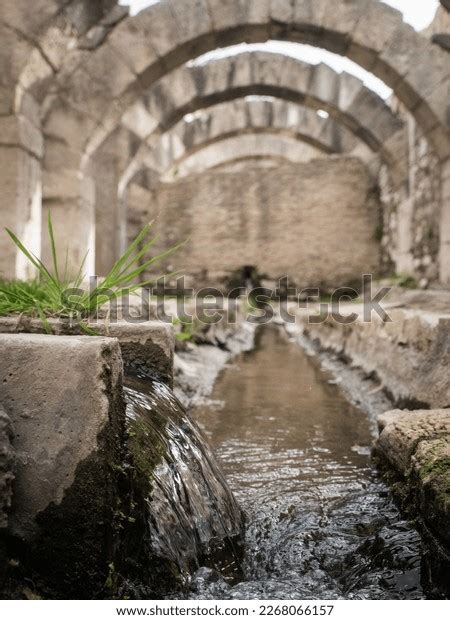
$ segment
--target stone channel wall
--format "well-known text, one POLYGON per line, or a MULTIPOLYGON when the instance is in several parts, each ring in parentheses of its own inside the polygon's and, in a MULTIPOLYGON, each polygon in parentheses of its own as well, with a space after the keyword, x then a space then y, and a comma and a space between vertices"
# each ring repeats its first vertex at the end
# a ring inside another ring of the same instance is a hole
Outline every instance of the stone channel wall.
POLYGON ((448 370, 450 362, 450 332, 449 295, 444 293, 420 293, 412 291, 399 296, 398 301, 385 304, 384 308, 390 320, 383 320, 374 313, 371 320, 365 320, 363 306, 348 303, 340 312, 345 321, 336 321, 332 316, 324 317, 321 323, 311 322, 303 310, 297 317, 297 329, 322 349, 336 353, 350 365, 363 371, 365 375, 377 379, 380 387, 400 409, 385 412, 378 419, 380 434, 375 446, 376 452, 402 482, 407 493, 409 504, 419 510, 426 528, 437 540, 448 568, 450 555, 450 383, 448 379, 448 370), (353 314, 352 322, 346 321, 353 314))

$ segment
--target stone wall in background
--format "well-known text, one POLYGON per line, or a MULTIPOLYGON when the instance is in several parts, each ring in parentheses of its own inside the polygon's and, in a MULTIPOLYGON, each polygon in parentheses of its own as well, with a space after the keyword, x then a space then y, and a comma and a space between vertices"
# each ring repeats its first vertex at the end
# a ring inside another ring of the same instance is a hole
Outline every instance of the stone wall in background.
POLYGON ((168 260, 165 268, 196 276, 196 283, 205 281, 218 282, 244 266, 254 266, 271 280, 287 275, 299 286, 333 286, 358 281, 363 273, 378 273, 380 255, 378 238, 380 207, 377 192, 366 168, 358 158, 337 157, 326 160, 316 160, 305 164, 285 165, 274 168, 251 167, 239 172, 228 173, 209 171, 172 184, 163 184, 150 195, 149 209, 142 214, 142 219, 158 218, 155 227, 161 235, 160 249, 189 238, 185 246, 168 260))
POLYGON ((382 249, 381 254, 382 272, 387 275, 397 274, 412 276, 422 288, 437 282, 439 275, 439 258, 441 207, 441 169, 439 160, 413 119, 408 117, 408 136, 405 169, 407 173, 403 183, 394 184, 386 166, 381 166, 379 182, 383 216, 382 230, 380 232, 382 249))

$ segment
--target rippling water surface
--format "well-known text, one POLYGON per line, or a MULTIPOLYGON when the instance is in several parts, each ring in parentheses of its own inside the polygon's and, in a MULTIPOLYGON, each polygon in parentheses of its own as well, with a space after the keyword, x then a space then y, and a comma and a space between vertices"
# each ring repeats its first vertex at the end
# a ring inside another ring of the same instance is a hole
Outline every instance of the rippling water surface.
POLYGON ((388 491, 371 464, 370 455, 374 426, 367 416, 346 401, 332 381, 298 345, 289 342, 274 329, 264 329, 257 350, 239 357, 223 374, 216 386, 212 404, 195 410, 194 416, 210 440, 228 481, 247 517, 246 550, 244 564, 244 578, 238 585, 230 585, 210 571, 200 570, 192 584, 191 598, 337 599, 419 599, 425 597, 421 584, 422 549, 419 536, 410 524, 402 519, 388 491))

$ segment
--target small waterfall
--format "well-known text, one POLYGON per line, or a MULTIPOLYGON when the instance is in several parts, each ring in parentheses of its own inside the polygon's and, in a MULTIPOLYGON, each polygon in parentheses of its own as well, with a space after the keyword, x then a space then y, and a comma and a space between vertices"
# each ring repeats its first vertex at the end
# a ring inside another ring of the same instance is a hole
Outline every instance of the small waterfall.
POLYGON ((148 531, 148 544, 151 555, 169 563, 173 572, 183 584, 189 582, 189 578, 199 567, 204 566, 218 570, 227 580, 234 581, 240 573, 239 547, 243 529, 243 515, 230 490, 204 436, 168 386, 141 370, 127 369, 124 386, 127 409, 128 444, 136 470, 146 486, 145 513, 148 531))

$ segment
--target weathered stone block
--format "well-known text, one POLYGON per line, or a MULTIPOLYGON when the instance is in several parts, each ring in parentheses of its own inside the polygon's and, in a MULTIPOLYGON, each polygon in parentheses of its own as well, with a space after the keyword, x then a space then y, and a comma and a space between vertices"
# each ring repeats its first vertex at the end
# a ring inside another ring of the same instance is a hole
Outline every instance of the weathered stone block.
POLYGON ((124 126, 142 139, 145 139, 154 130, 157 125, 157 120, 151 116, 141 100, 139 101, 126 112, 122 118, 122 123, 124 126))
POLYGON ((150 65, 158 62, 159 56, 152 46, 153 39, 152 20, 148 18, 147 12, 143 12, 139 15, 139 19, 135 18, 126 19, 115 28, 108 37, 108 43, 111 47, 123 60, 132 70, 136 74, 140 74, 150 65))
MULTIPOLYGON (((178 44, 179 31, 176 20, 167 1, 163 0, 150 6, 133 18, 131 23, 134 22, 139 30, 144 26, 146 35, 150 44, 149 49, 153 48, 158 55, 162 57, 175 49, 178 44)), ((142 48, 136 47, 136 54, 138 58, 141 54, 142 48)), ((133 54, 134 45, 132 42, 129 54, 133 54)))
POLYGON ((78 87, 83 89, 93 87, 93 83, 97 81, 99 85, 103 85, 105 98, 109 99, 117 97, 132 84, 136 81, 136 76, 126 61, 122 59, 120 55, 116 54, 113 48, 109 46, 107 41, 101 47, 91 54, 87 63, 80 70, 81 74, 84 74, 86 81, 82 81, 82 76, 76 72, 72 77, 72 81, 78 79, 78 87))
POLYGON ((204 66, 196 66, 192 67, 191 72, 199 95, 209 95, 215 92, 223 92, 232 83, 232 70, 234 63, 230 57, 226 57, 214 63, 214 71, 205 71, 204 66))
POLYGON ((386 460, 402 478, 406 484, 411 500, 415 503, 425 522, 439 539, 446 544, 450 544, 450 409, 406 411, 396 410, 380 415, 378 421, 381 433, 375 445, 377 454, 386 460))
POLYGON ((82 152, 87 136, 91 135, 94 130, 98 125, 98 121, 79 111, 75 108, 70 107, 63 99, 58 99, 53 102, 52 110, 45 122, 45 133, 53 139, 58 140, 65 146, 73 151, 79 151, 79 163, 81 160, 82 152))
POLYGON ((0 399, 12 421, 16 454, 16 475, 13 504, 8 525, 10 535, 28 544, 27 556, 38 574, 45 575, 49 583, 55 582, 66 596, 93 596, 103 588, 114 554, 114 514, 118 507, 117 468, 121 467, 124 436, 124 406, 121 389, 122 361, 117 340, 105 338, 52 336, 31 334, 1 334, 0 341, 2 356, 0 367, 0 399))
POLYGON ((2 20, 19 30, 26 31, 30 37, 34 36, 37 37, 42 33, 51 20, 60 10, 60 2, 57 0, 36 0, 33 11, 30 11, 29 3, 25 0, 18 0, 12 3, 5 3, 2 7, 2 20))
MULTIPOLYGON (((184 107, 188 108, 191 102, 198 94, 192 73, 187 67, 181 67, 180 69, 170 74, 161 81, 162 89, 166 100, 161 102, 164 107, 165 104, 168 108, 181 109, 184 107)), ((165 117, 171 116, 166 112, 165 117)), ((179 114, 179 119, 183 116, 179 114)))
POLYGON ((421 441, 411 460, 413 482, 416 486, 420 509, 427 523, 446 543, 450 545, 450 435, 441 438, 421 441))
POLYGON ((41 131, 25 117, 21 116, 10 116, 6 117, 0 117, 0 142, 5 145, 21 147, 29 151, 39 159, 43 157, 43 137, 41 131))
POLYGON ((445 33, 441 33, 439 34, 435 34, 432 38, 432 42, 439 46, 448 53, 450 50, 450 34, 445 33))
POLYGON ((310 65, 305 63, 300 63, 294 59, 289 57, 286 57, 280 69, 279 85, 299 92, 299 103, 301 102, 307 91, 314 72, 314 65, 310 65))
POLYGON ((196 39, 204 35, 212 33, 213 27, 209 13, 207 0, 183 0, 181 3, 180 0, 168 0, 167 5, 174 16, 177 23, 180 43, 196 39))
MULTIPOLYGON (((412 70, 416 70, 430 50, 430 44, 426 39, 418 36, 414 29, 406 24, 402 24, 395 30, 391 34, 390 39, 386 41, 382 51, 379 56, 378 61, 374 68, 374 73, 383 79, 383 76, 378 74, 378 67, 384 65, 385 71, 390 80, 384 79, 388 84, 394 88, 401 78, 405 76, 412 70), (417 64, 415 68, 412 59, 415 54, 417 64)), ((409 105, 406 101, 404 105, 409 105)))
POLYGON ((391 7, 384 3, 379 2, 369 1, 364 4, 362 18, 358 20, 356 27, 351 30, 351 39, 352 45, 360 48, 370 54, 373 59, 382 52, 395 31, 403 25, 403 17, 401 12, 391 7))
POLYGON ((364 87, 363 83, 359 79, 352 75, 345 72, 342 72, 339 77, 339 86, 338 105, 341 110, 346 111, 364 87))
POLYGON ((251 58, 249 58, 251 66, 251 73, 254 83, 259 84, 276 84, 279 82, 280 74, 280 68, 283 64, 278 55, 267 53, 259 53, 257 54, 252 54, 251 58))
POLYGON ((294 8, 292 18, 292 24, 294 28, 298 26, 302 28, 306 26, 313 30, 320 31, 324 17, 329 7, 326 6, 326 1, 322 0, 294 0, 293 4, 294 8))
MULTIPOLYGON (((117 323, 107 325, 100 323, 94 328, 100 335, 118 339, 120 347, 125 370, 129 367, 140 367, 172 386, 173 380, 174 334, 172 325, 156 321, 128 323, 122 320, 117 323)), ((149 311, 144 302, 136 301, 137 307, 133 313, 133 308, 127 309, 133 316, 144 314, 149 311)))
POLYGON ((280 24, 283 24, 286 29, 289 28, 292 20, 294 9, 294 3, 290 0, 271 0, 270 6, 269 13, 271 20, 280 24))
POLYGON ((374 3, 370 0, 339 0, 333 4, 333 9, 327 0, 313 0, 313 4, 323 5, 323 12, 320 25, 326 31, 333 33, 338 33, 349 39, 352 38, 356 25, 360 23, 362 17, 366 18, 367 11, 369 6, 374 3))
MULTIPOLYGON (((136 360, 148 371, 154 374, 170 384, 172 383, 173 373, 174 333, 171 323, 149 320, 151 309, 147 300, 142 296, 131 296, 128 303, 119 300, 116 305, 104 308, 99 314, 103 317, 89 323, 98 337, 118 339, 121 349, 122 359, 125 365, 131 364, 136 360)), ((0 317, 0 334, 42 334, 44 330, 42 323, 39 319, 33 319, 29 317, 0 317)), ((70 326, 69 322, 56 319, 49 319, 49 324, 54 335, 65 336, 79 336, 83 333, 78 326, 70 326)))
MULTIPOLYGON (((23 149, 9 146, 0 147, 0 167, 2 194, 1 222, 3 226, 12 229, 36 255, 40 255, 41 190, 41 168, 38 160, 23 149)), ((6 234, 0 234, 0 275, 6 278, 21 278, 32 277, 34 273, 25 257, 19 252, 6 234)))
POLYGON ((307 94, 312 99, 316 98, 331 106, 336 106, 337 104, 339 89, 339 75, 326 64, 322 63, 315 66, 313 70, 307 94))
POLYGON ((442 409, 440 410, 425 410, 411 411, 393 410, 379 416, 378 423, 381 433, 376 443, 376 447, 399 473, 405 476, 410 474, 411 460, 420 442, 429 439, 450 438, 450 410, 442 409))
POLYGON ((221 0, 208 0, 209 7, 214 29, 217 32, 228 29, 253 24, 268 26, 269 18, 269 10, 270 0, 230 0, 226 3, 221 0))

